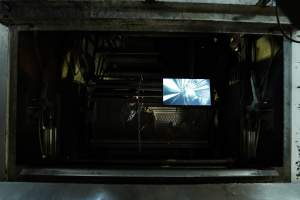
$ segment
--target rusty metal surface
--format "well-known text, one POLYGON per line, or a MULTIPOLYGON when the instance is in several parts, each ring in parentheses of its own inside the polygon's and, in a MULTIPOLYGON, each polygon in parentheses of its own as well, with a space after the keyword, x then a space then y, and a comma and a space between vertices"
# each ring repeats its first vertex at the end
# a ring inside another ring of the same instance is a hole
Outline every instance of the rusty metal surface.
MULTIPOLYGON (((159 2, 151 4, 139 1, 73 1, 69 2, 65 1, 29 1, 8 1, 0 3, 0 21, 9 25, 24 25, 31 29, 41 29, 44 27, 51 27, 65 30, 69 29, 73 30, 79 28, 89 30, 109 30, 132 31, 171 31, 232 32, 251 32, 278 33, 278 29, 274 9, 270 7, 219 4, 193 3, 159 2)), ((281 23, 286 25, 291 23, 286 17, 281 16, 281 23)))
POLYGON ((141 199, 150 200, 155 199, 192 200, 196 199, 217 200, 271 200, 293 200, 300 199, 300 195, 299 184, 235 184, 195 185, 113 185, 81 184, 29 183, 0 183, 0 199, 3 200, 34 200, 61 199, 84 200, 126 200, 141 199))

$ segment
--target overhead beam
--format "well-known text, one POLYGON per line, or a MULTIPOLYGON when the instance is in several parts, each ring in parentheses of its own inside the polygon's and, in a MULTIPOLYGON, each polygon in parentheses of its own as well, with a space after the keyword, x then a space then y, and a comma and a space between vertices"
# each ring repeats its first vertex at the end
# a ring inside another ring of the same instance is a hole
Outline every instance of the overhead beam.
MULTIPOLYGON (((151 31, 177 31, 190 29, 190 31, 207 31, 244 32, 242 30, 254 32, 279 32, 274 9, 270 7, 265 7, 238 5, 228 5, 189 3, 177 3, 165 2, 147 3, 143 1, 74 1, 68 2, 48 1, 41 3, 41 1, 20 1, 16 2, 8 2, 0 4, 0 21, 8 25, 24 25, 36 29, 40 29, 37 27, 56 27, 64 29, 76 29, 84 27, 86 29, 96 29, 121 30, 138 31, 142 30, 151 31)), ((286 17, 282 16, 280 18, 282 25, 289 25, 290 23, 286 17)))

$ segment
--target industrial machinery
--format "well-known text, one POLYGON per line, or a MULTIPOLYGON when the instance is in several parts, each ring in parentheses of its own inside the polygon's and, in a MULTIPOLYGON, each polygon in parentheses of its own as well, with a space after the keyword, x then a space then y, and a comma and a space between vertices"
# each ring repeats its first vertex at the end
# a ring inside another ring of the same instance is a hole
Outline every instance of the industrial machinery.
POLYGON ((2 67, 0 95, 0 143, 0 179, 45 181, 111 181, 115 180, 162 181, 176 180, 213 182, 236 181, 284 181, 291 178, 291 171, 297 172, 296 158, 290 156, 295 151, 294 134, 290 112, 296 103, 291 103, 291 94, 287 88, 291 88, 289 67, 295 62, 292 58, 295 47, 290 39, 295 35, 281 35, 294 31, 288 19, 272 6, 275 1, 262 1, 258 4, 248 1, 247 5, 205 2, 163 1, 85 1, 9 2, 0 2, 0 21, 9 27, 0 26, 0 63, 2 67))
POLYGON ((82 166, 88 168, 98 166, 106 168, 121 167, 149 167, 160 168, 166 166, 170 168, 187 167, 208 167, 241 168, 247 167, 268 168, 282 165, 282 141, 283 135, 282 112, 282 38, 274 36, 225 34, 185 34, 143 33, 135 34, 120 32, 22 32, 20 36, 19 51, 19 68, 17 122, 17 163, 26 166, 40 166, 71 167, 82 166), (200 84, 199 88, 204 87, 194 78, 206 78, 200 80, 206 89, 205 105, 194 103, 188 104, 189 100, 198 98, 192 84, 200 84), (167 93, 163 101, 163 83, 177 93, 171 95, 167 93), (180 87, 188 87, 181 98, 180 87), (167 79, 166 77, 185 79, 167 79), (180 98, 186 102, 180 104, 180 98))

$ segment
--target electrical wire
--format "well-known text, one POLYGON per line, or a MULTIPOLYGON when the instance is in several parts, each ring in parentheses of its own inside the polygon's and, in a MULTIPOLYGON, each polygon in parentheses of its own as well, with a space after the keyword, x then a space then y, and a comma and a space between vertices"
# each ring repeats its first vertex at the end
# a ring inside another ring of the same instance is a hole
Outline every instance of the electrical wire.
POLYGON ((286 39, 296 43, 300 43, 300 41, 294 39, 285 32, 280 21, 279 17, 279 13, 278 0, 276 1, 275 10, 277 23, 279 27, 280 31, 282 34, 285 39, 286 37, 286 39))

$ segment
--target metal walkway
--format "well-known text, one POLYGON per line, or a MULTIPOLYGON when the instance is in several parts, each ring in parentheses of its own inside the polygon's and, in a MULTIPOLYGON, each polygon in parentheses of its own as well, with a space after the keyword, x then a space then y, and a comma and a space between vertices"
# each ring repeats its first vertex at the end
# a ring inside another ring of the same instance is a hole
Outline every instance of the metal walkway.
POLYGON ((90 184, 39 183, 12 183, 2 182, 0 185, 0 199, 3 200, 55 200, 65 199, 70 200, 153 200, 170 200, 199 200, 203 199, 208 200, 300 200, 300 184, 272 184, 214 184, 192 185, 112 185, 90 184))

